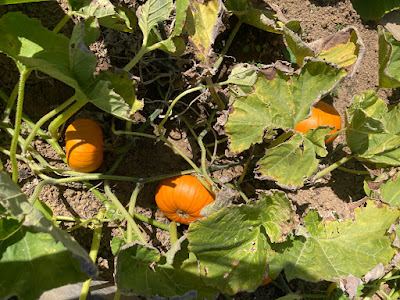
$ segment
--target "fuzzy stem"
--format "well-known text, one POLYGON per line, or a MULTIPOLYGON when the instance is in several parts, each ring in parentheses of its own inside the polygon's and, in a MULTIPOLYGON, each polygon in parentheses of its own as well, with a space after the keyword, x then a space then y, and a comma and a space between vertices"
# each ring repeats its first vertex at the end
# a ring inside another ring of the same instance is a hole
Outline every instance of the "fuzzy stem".
MULTIPOLYGON (((49 130, 54 143, 58 144, 58 135, 57 131, 60 126, 65 122, 74 114, 87 103, 89 102, 86 98, 85 100, 81 100, 76 102, 72 105, 66 110, 54 119, 50 124, 48 128, 49 130)), ((62 151, 58 153, 62 158, 66 156, 65 155, 63 151, 62 151)))
POLYGON ((66 14, 60 21, 52 31, 55 33, 58 33, 62 28, 70 19, 72 15, 72 12, 70 12, 66 14))
MULTIPOLYGON (((103 223, 101 223, 97 225, 97 226, 93 231, 93 237, 90 251, 89 255, 94 264, 95 263, 96 263, 98 253, 100 245, 103 223)), ((83 283, 79 300, 84 300, 86 299, 89 292, 90 285, 91 281, 91 277, 83 283)), ((98 219, 102 219, 104 215, 104 211, 100 210, 97 216, 98 219)))
POLYGON ((26 70, 21 70, 18 88, 18 96, 16 114, 15 120, 14 135, 11 142, 10 153, 10 158, 12 166, 12 178, 14 182, 18 182, 18 168, 16 154, 18 143, 18 139, 20 134, 20 130, 22 114, 24 97, 25 85, 26 80, 28 75, 29 75, 29 71, 25 69, 26 70))
POLYGON ((330 172, 334 170, 343 164, 347 162, 354 157, 352 156, 354 155, 348 155, 335 163, 326 168, 322 170, 318 173, 316 175, 314 178, 314 180, 316 180, 324 176, 330 172))
POLYGON ((24 144, 23 148, 23 152, 26 152, 27 149, 40 127, 51 118, 63 110, 70 105, 75 101, 75 95, 74 95, 59 106, 48 113, 39 120, 32 129, 24 144))
POLYGON ((145 54, 150 51, 148 49, 148 48, 144 46, 142 46, 138 53, 135 56, 123 69, 125 71, 129 72, 139 61, 143 56, 145 54))
POLYGON ((106 194, 112 202, 122 214, 127 221, 127 222, 131 224, 132 228, 132 229, 137 237, 142 243, 147 244, 147 243, 140 230, 133 218, 117 198, 111 191, 108 181, 105 181, 104 185, 106 194))
POLYGON ((250 152, 249 157, 245 165, 244 165, 242 173, 237 182, 238 187, 242 182, 244 178, 250 163, 254 152, 255 146, 254 148, 254 144, 253 146, 252 144, 250 152))
POLYGON ((173 220, 170 224, 169 228, 170 236, 170 242, 171 246, 175 244, 175 243, 178 239, 177 231, 177 227, 176 222, 173 222, 173 220))
POLYGON ((222 62, 236 35, 242 23, 242 19, 240 17, 239 20, 237 24, 236 24, 234 28, 231 32, 227 41, 217 60, 214 64, 213 69, 215 73, 219 68, 222 62))
POLYGON ((206 151, 202 140, 207 133, 207 131, 205 128, 199 135, 197 140, 201 150, 201 166, 202 174, 205 178, 208 183, 213 184, 213 181, 208 174, 206 166, 206 151))
POLYGON ((225 104, 220 97, 217 92, 215 88, 215 86, 213 86, 213 82, 211 76, 212 75, 210 75, 205 78, 206 82, 206 83, 209 87, 209 92, 210 90, 211 95, 218 107, 218 110, 221 111, 225 108, 225 104))
MULTIPOLYGON (((129 206, 129 210, 128 211, 131 216, 134 216, 134 211, 138 194, 143 186, 141 183, 137 184, 134 190, 131 195, 129 206)), ((127 225, 127 242, 129 243, 133 241, 133 230, 132 225, 133 224, 129 223, 127 225)))

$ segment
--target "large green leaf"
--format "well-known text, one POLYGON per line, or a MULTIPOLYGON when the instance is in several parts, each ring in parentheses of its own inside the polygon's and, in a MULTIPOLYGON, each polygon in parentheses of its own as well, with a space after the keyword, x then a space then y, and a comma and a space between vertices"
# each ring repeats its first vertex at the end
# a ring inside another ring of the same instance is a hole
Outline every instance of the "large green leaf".
MULTIPOLYGON (((43 27, 38 20, 29 18, 19 12, 5 14, 0 20, 0 51, 5 53, 16 61, 31 69, 37 69, 67 84, 74 88, 79 99, 88 99, 100 108, 119 118, 129 120, 132 112, 131 107, 125 102, 123 96, 133 94, 133 86, 131 81, 121 77, 121 82, 125 81, 125 87, 121 89, 121 83, 117 86, 112 79, 106 80, 102 77, 95 78, 93 75, 97 62, 95 55, 86 47, 98 37, 99 30, 93 17, 87 19, 83 23, 79 23, 75 26, 70 40, 60 34, 56 34, 43 27)), ((128 103, 132 103, 131 99, 127 99, 128 103)), ((138 104, 136 108, 142 108, 138 104)))
POLYGON ((303 181, 309 178, 317 171, 319 161, 316 157, 316 152, 314 148, 314 143, 298 134, 296 134, 289 140, 271 149, 267 150, 266 155, 257 162, 258 168, 256 172, 261 173, 258 177, 261 179, 265 179, 277 181, 278 184, 287 188, 295 188, 303 186, 303 181))
POLYGON ((68 0, 69 5, 72 11, 76 14, 86 17, 90 17, 95 16, 98 20, 100 25, 110 28, 126 32, 133 32, 137 24, 137 18, 134 13, 127 9, 123 7, 116 6, 108 0, 68 0))
POLYGON ((363 20, 376 20, 380 18, 390 11, 400 8, 400 0, 378 0, 380 1, 372 0, 351 0, 354 8, 363 20))
POLYGON ((73 283, 87 279, 87 274, 80 269, 80 262, 67 248, 50 234, 46 233, 37 233, 30 227, 23 226, 20 230, 4 241, 0 241, 0 280, 2 284, 0 286, 0 299, 7 299, 12 296, 16 296, 22 300, 37 299, 44 291, 68 284, 73 283))
POLYGON ((188 11, 186 28, 189 36, 189 39, 193 46, 197 58, 208 64, 209 55, 221 24, 222 12, 223 8, 219 0, 211 0, 202 2, 193 1, 188 11))
POLYGON ((4 171, 0 171, 0 204, 15 218, 24 222, 24 227, 0 243, 0 274, 7 274, 6 278, 0 275, 3 283, 6 279, 10 283, 0 285, 0 297, 18 295, 23 299, 36 299, 44 290, 85 279, 85 278, 97 276, 97 269, 87 253, 76 241, 62 230, 54 226, 53 222, 47 219, 42 212, 30 205, 25 195, 4 171), (53 267, 60 270, 51 272, 53 267))
POLYGON ((180 245, 176 245, 169 251, 172 253, 167 253, 167 257, 162 257, 157 249, 151 247, 147 247, 136 243, 137 244, 128 244, 122 247, 118 255, 116 273, 116 282, 119 290, 124 294, 130 295, 134 294, 138 295, 170 297, 176 296, 191 295, 188 299, 213 299, 217 293, 217 290, 206 286, 202 281, 199 274, 197 259, 193 253, 188 253, 187 248, 183 247, 179 252, 180 245), (174 257, 179 257, 174 263, 174 257))
POLYGON ((337 281, 342 276, 346 277, 350 274, 360 278, 380 263, 385 265, 389 263, 397 250, 392 246, 393 238, 387 232, 391 225, 399 219, 400 209, 393 209, 377 201, 368 200, 366 207, 361 207, 354 210, 355 216, 354 220, 349 219, 341 222, 337 221, 323 221, 316 211, 310 211, 304 219, 305 227, 300 227, 297 231, 299 235, 284 243, 273 245, 274 250, 270 255, 270 277, 275 278, 283 268, 286 276, 290 280, 297 278, 315 282, 320 280, 337 281))
POLYGON ((267 264, 267 254, 270 247, 270 242, 283 242, 287 233, 293 228, 293 213, 289 202, 283 193, 275 192, 269 196, 263 195, 258 203, 251 205, 227 207, 205 218, 190 224, 188 233, 189 249, 195 253, 200 262, 200 266, 203 278, 206 284, 215 287, 228 294, 234 294, 242 290, 253 290, 257 288, 263 279, 267 264))
POLYGON ((144 38, 144 44, 147 44, 147 40, 149 36, 152 29, 160 22, 167 20, 171 12, 173 4, 172 0, 147 0, 147 2, 139 8, 138 14, 139 16, 139 26, 143 34, 144 38))
POLYGON ((386 106, 383 100, 378 97, 375 91, 368 91, 359 96, 354 97, 353 105, 349 109, 352 117, 351 122, 346 130, 346 135, 347 143, 352 151, 356 154, 357 158, 361 160, 366 160, 375 163, 380 163, 392 165, 400 165, 400 115, 399 106, 386 106))
POLYGON ((337 68, 322 61, 314 60, 310 60, 302 68, 300 74, 287 75, 280 71, 272 68, 268 70, 267 74, 268 78, 261 73, 259 73, 252 93, 247 96, 236 98, 233 104, 234 112, 230 115, 226 125, 226 132, 230 139, 230 147, 232 151, 243 151, 249 148, 253 144, 262 142, 264 133, 268 130, 279 128, 287 130, 293 130, 300 121, 307 118, 310 114, 312 105, 318 101, 324 95, 334 88, 348 72, 343 68, 337 68))
POLYGON ((379 40, 379 87, 388 88, 393 88, 400 87, 400 41, 396 41, 392 35, 379 26, 378 28, 379 40))

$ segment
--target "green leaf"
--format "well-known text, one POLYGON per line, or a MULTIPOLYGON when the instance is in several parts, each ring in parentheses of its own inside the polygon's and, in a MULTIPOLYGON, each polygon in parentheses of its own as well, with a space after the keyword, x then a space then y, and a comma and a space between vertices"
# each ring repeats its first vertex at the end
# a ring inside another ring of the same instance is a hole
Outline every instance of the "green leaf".
POLYGON ((225 7, 230 11, 234 13, 238 18, 241 18, 242 22, 246 23, 262 30, 275 33, 282 33, 282 22, 280 24, 276 13, 272 10, 270 6, 266 4, 264 8, 257 8, 253 7, 249 1, 245 0, 227 0, 225 3, 225 7))
POLYGON ((205 286, 199 275, 197 259, 192 253, 188 253, 186 248, 182 249, 178 252, 185 252, 186 259, 181 262, 177 265, 167 263, 165 257, 162 257, 157 249, 149 246, 148 247, 135 243, 131 243, 122 247, 117 259, 116 278, 117 286, 121 293, 129 295, 134 294, 139 295, 169 297, 187 295, 191 295, 193 299, 213 299, 217 293, 215 289, 205 286))
POLYGON ((313 49, 303 41, 301 39, 297 34, 288 28, 284 26, 283 30, 288 47, 291 51, 292 54, 296 57, 296 61, 299 66, 302 66, 305 57, 315 57, 316 55, 313 49))
POLYGON ((274 242, 282 242, 293 227, 293 213, 289 202, 282 192, 274 192, 271 196, 262 195, 260 201, 252 205, 237 206, 227 207, 205 218, 190 224, 188 236, 189 244, 189 250, 194 252, 199 260, 203 279, 206 284, 220 289, 223 293, 234 294, 242 290, 253 290, 257 288, 263 279, 267 264, 267 254, 270 247, 269 241, 274 242))
POLYGON ((230 116, 225 126, 227 135, 229 136, 231 143, 230 145, 231 151, 243 151, 249 148, 253 144, 262 142, 264 133, 268 130, 279 128, 287 130, 292 129, 302 120, 306 118, 311 112, 312 105, 336 86, 347 73, 343 68, 337 68, 321 61, 310 60, 302 68, 300 74, 287 75, 280 71, 271 68, 266 71, 268 79, 260 72, 254 87, 254 92, 246 96, 236 98, 233 107, 234 111, 230 116))
POLYGON ((53 212, 52 208, 45 203, 37 199, 34 204, 33 207, 37 209, 42 212, 45 217, 49 220, 53 221, 53 212))
POLYGON ((0 274, 7 274, 7 278, 3 278, 3 283, 0 287, 0 297, 15 295, 20 295, 21 299, 35 299, 45 290, 97 276, 97 269, 86 251, 71 237, 62 230, 54 226, 53 222, 49 220, 38 210, 31 206, 27 200, 26 196, 4 171, 0 171, 0 204, 16 219, 24 222, 24 227, 5 240, 0 242, 0 274), (4 280, 10 281, 4 284, 4 280))
POLYGON ((147 40, 153 27, 154 27, 160 22, 167 20, 171 12, 173 4, 172 0, 147 0, 147 2, 139 8, 138 13, 139 19, 138 23, 144 37, 144 42, 143 40, 144 45, 147 45, 147 40))
POLYGON ((67 0, 71 10, 77 14, 81 15, 85 17, 96 17, 98 20, 100 25, 110 28, 126 32, 133 32, 137 24, 137 17, 130 10, 126 8, 113 5, 109 0, 67 0))
POLYGON ((204 62, 208 65, 208 60, 213 44, 218 33, 218 30, 221 24, 221 17, 223 8, 219 0, 209 0, 202 3, 195 1, 193 1, 187 14, 187 18, 186 29, 189 36, 189 40, 193 46, 196 57, 204 62))
POLYGON ((118 256, 118 254, 120 250, 121 247, 126 244, 125 240, 122 238, 118 236, 115 236, 112 240, 110 244, 111 248, 111 250, 114 256, 118 256))
POLYGON ((400 177, 398 173, 396 173, 396 175, 382 183, 379 188, 382 197, 384 201, 394 206, 400 207, 400 177))
POLYGON ((391 225, 399 219, 400 209, 393 209, 377 201, 368 200, 366 206, 354 209, 355 216, 354 221, 350 219, 341 222, 337 221, 323 221, 316 211, 310 211, 304 219, 305 227, 300 227, 298 231, 303 232, 302 236, 298 235, 282 244, 273 245, 273 251, 270 255, 270 277, 275 278, 283 268, 288 281, 297 278, 314 282, 322 280, 335 281, 342 276, 346 277, 350 274, 360 278, 380 263, 385 265, 389 263, 397 250, 392 246, 393 238, 387 232, 391 225))
POLYGON ((373 0, 351 0, 354 8, 363 20, 376 20, 380 18, 390 11, 400 8, 400 0, 381 0, 377 1, 373 0))
POLYGON ((315 158, 316 155, 313 143, 299 134, 296 134, 289 140, 271 149, 267 150, 266 154, 257 162, 258 168, 256 172, 262 174, 257 177, 263 180, 267 179, 277 181, 278 184, 290 189, 292 189, 303 186, 303 181, 309 178, 317 171, 319 161, 315 158))
POLYGON ((253 91, 253 87, 257 79, 257 70, 250 65, 246 64, 238 64, 232 71, 228 78, 228 82, 230 85, 230 90, 232 95, 237 96, 246 96, 253 91))
POLYGON ((132 99, 133 88, 132 83, 128 78, 122 76, 119 83, 114 82, 116 77, 110 75, 107 80, 103 80, 106 76, 97 78, 93 77, 97 61, 95 55, 86 47, 98 37, 99 31, 93 17, 89 18, 82 23, 78 23, 74 28, 70 41, 63 35, 53 33, 42 26, 37 19, 31 19, 18 12, 4 15, 0 20, 0 34, 2 38, 0 42, 0 51, 5 53, 16 61, 31 69, 37 69, 71 86, 75 89, 78 99, 89 99, 95 105, 121 119, 129 120, 132 113, 143 106, 140 102, 132 99), (125 102, 123 97, 127 97, 128 104, 135 102, 132 108, 125 102))
POLYGON ((4 240, 10 237, 22 227, 22 223, 21 221, 14 218, 4 218, 3 215, 1 219, 0 217, 0 241, 4 240))
POLYGON ((327 135, 332 131, 330 127, 328 126, 319 126, 318 128, 309 130, 304 134, 307 139, 313 144, 316 155, 320 157, 325 157, 328 153, 325 146, 325 140, 327 135))
POLYGON ((347 143, 352 151, 356 154, 358 159, 368 161, 374 163, 379 163, 391 165, 400 165, 400 115, 399 106, 388 106, 385 110, 386 104, 378 97, 374 91, 368 91, 359 96, 355 97, 355 100, 351 108, 352 116, 351 122, 346 131, 346 135, 347 143))
POLYGON ((395 40, 393 36, 388 32, 384 30, 381 26, 378 27, 379 41, 379 87, 388 88, 393 88, 400 87, 400 41, 395 40))
POLYGON ((17 296, 20 300, 36 299, 45 291, 57 287, 87 279, 87 274, 80 269, 80 262, 67 248, 48 233, 36 233, 33 228, 24 226, 20 230, 4 241, 0 241, 0 271, 2 284, 0 286, 0 297, 6 299, 11 296, 17 296))

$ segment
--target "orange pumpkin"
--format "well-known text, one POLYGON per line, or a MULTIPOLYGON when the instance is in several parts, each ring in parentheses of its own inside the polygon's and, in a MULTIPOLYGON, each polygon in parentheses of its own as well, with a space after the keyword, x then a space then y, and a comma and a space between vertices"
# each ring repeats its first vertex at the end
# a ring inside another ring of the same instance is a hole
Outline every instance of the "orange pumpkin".
POLYGON ((67 162, 71 169, 76 170, 74 171, 89 173, 99 168, 103 160, 103 137, 101 128, 96 122, 89 119, 77 119, 67 127, 65 134, 66 148, 66 154, 67 162))
MULTIPOLYGON (((341 118, 339 114, 336 109, 332 106, 322 101, 320 101, 312 108, 312 112, 310 117, 298 123, 294 129, 297 131, 305 133, 309 130, 317 128, 319 126, 327 125, 334 128, 330 133, 331 134, 341 129, 341 118)), ((326 145, 332 142, 338 135, 327 138, 325 142, 326 145)))
POLYGON ((260 285, 260 286, 264 286, 271 282, 272 280, 272 278, 268 276, 269 277, 264 278, 260 285))
POLYGON ((170 220, 184 224, 188 224, 203 216, 200 215, 202 208, 214 201, 214 195, 206 189, 196 177, 189 175, 182 175, 175 177, 169 178, 162 180, 156 193, 155 199, 159 208, 170 220))

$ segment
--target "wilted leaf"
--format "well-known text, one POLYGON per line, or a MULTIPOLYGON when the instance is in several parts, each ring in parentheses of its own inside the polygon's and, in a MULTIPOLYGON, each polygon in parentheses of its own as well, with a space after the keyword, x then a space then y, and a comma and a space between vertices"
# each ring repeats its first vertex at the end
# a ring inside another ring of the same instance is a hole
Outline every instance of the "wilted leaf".
POLYGON ((262 174, 257 177, 263 179, 274 180, 280 185, 291 189, 303 186, 303 181, 311 177, 316 171, 318 167, 318 159, 316 159, 316 155, 313 143, 299 134, 296 134, 289 140, 271 149, 267 150, 266 155, 257 162, 258 168, 255 172, 262 174))
POLYGON ((28 3, 39 2, 50 1, 48 0, 2 0, 0 3, 0 5, 6 5, 15 4, 28 3))
POLYGON ((388 88, 393 88, 400 87, 400 41, 396 41, 390 33, 386 31, 380 26, 378 27, 379 41, 379 87, 388 88))
POLYGON ((0 203, 15 218, 24 222, 24 226, 4 241, 0 241, 0 272, 7 275, 0 286, 0 298, 18 294, 21 299, 35 299, 45 290, 97 276, 97 269, 87 253, 76 241, 62 230, 54 226, 53 222, 49 220, 38 210, 31 206, 27 200, 26 196, 4 171, 0 171, 0 203))
POLYGON ((380 190, 381 195, 384 201, 394 206, 400 207, 400 177, 398 173, 395 174, 397 175, 393 177, 382 183, 379 188, 380 190))
POLYGON ((128 244, 122 247, 117 259, 116 280, 117 285, 121 293, 131 295, 131 294, 152 296, 157 295, 164 297, 180 296, 192 291, 196 292, 197 299, 213 299, 218 291, 206 286, 205 286, 200 277, 196 258, 192 253, 188 253, 186 248, 179 251, 185 252, 186 258, 176 266, 167 263, 165 257, 162 257, 157 249, 137 244, 128 244))
POLYGON ((187 19, 186 29, 195 52, 197 58, 208 64, 208 59, 214 42, 218 32, 218 29, 222 23, 221 18, 222 16, 223 6, 219 0, 209 0, 202 3, 194 0, 189 7, 187 19))
POLYGON ((336 221, 323 221, 316 211, 310 211, 304 218, 305 227, 300 227, 298 231, 303 233, 282 244, 276 244, 272 246, 274 251, 270 255, 270 277, 275 278, 283 268, 286 276, 290 280, 297 278, 315 282, 321 280, 336 281, 342 276, 347 277, 350 273, 359 278, 375 267, 378 263, 388 264, 397 251, 392 245, 393 237, 386 233, 391 225, 399 219, 400 209, 393 209, 377 201, 368 200, 365 207, 359 207, 354 210, 355 217, 354 221, 349 219, 342 222, 336 221))
POLYGON ((248 24, 268 32, 278 33, 282 34, 282 25, 287 20, 279 20, 275 11, 266 3, 261 3, 264 5, 261 7, 253 7, 251 1, 243 0, 227 0, 225 3, 225 7, 232 12, 244 22, 248 24))
POLYGON ((399 0, 381 0, 377 1, 373 0, 351 0, 354 8, 363 20, 376 20, 380 18, 390 11, 400 8, 399 0))
POLYGON ((279 128, 287 130, 292 129, 302 120, 307 118, 311 113, 311 106, 315 103, 324 95, 334 88, 347 73, 343 68, 337 68, 325 63, 326 62, 312 60, 307 62, 303 67, 299 75, 295 74, 291 76, 287 75, 280 71, 272 68, 268 69, 268 79, 260 72, 254 87, 254 92, 244 97, 237 97, 233 104, 234 112, 230 115, 225 127, 226 132, 230 139, 230 147, 232 152, 240 152, 246 150, 253 144, 262 142, 264 133, 268 130, 279 128))
POLYGON ((186 23, 187 13, 187 11, 189 7, 189 0, 176 0, 176 11, 175 24, 174 29, 171 36, 174 37, 174 36, 178 36, 181 34, 186 23))
POLYGON ((267 264, 267 254, 270 246, 265 234, 266 233, 271 242, 281 242, 293 226, 293 213, 289 202, 283 193, 277 192, 270 196, 263 195, 258 203, 251 205, 227 207, 205 218, 190 224, 188 236, 190 250, 194 252, 199 260, 203 279, 206 284, 221 289, 223 293, 234 294, 241 290, 254 290, 262 281, 267 264))
POLYGON ((112 4, 109 0, 67 0, 68 3, 72 11, 79 15, 86 17, 96 17, 98 20, 100 25, 110 28, 126 32, 133 32, 137 24, 137 18, 130 10, 123 7, 116 6, 112 4))
POLYGON ((374 91, 369 91, 364 93, 359 97, 357 96, 351 108, 352 118, 350 125, 347 127, 346 132, 347 143, 352 151, 356 154, 358 159, 365 160, 375 163, 380 163, 392 165, 400 165, 400 124, 399 120, 400 116, 399 106, 388 106, 383 114, 385 103, 379 98, 374 91))

